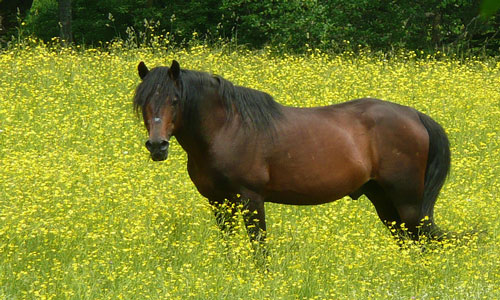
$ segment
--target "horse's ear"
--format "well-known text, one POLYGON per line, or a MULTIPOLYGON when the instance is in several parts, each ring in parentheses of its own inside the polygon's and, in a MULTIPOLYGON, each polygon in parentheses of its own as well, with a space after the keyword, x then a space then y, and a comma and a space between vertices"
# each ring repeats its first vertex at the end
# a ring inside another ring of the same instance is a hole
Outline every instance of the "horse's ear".
POLYGON ((179 78, 180 72, 180 67, 179 63, 175 60, 173 60, 172 63, 171 67, 169 69, 168 73, 171 79, 175 81, 176 80, 179 78))
POLYGON ((143 61, 141 61, 138 66, 138 72, 141 79, 144 79, 145 77, 149 72, 148 68, 147 67, 143 61))

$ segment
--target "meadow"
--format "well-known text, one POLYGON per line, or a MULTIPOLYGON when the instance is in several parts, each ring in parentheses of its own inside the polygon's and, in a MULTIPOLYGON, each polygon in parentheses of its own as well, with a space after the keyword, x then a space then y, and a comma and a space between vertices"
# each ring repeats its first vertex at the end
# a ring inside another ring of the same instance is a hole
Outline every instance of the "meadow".
POLYGON ((269 49, 256 52, 194 46, 189 49, 130 49, 119 44, 106 49, 59 49, 37 43, 0 51, 0 275, 0 299, 500 299, 500 61, 492 59, 458 59, 444 56, 421 57, 411 52, 396 53, 390 57, 365 51, 359 54, 330 55, 314 51, 304 55, 273 55, 269 49), (456 232, 479 230, 481 234, 425 248, 410 243, 400 248, 377 217, 374 207, 365 196, 355 201, 346 198, 326 205, 304 207, 266 204, 268 227, 268 271, 257 265, 242 225, 233 236, 224 236, 219 232, 208 203, 196 190, 187 175, 185 152, 173 141, 167 162, 152 163, 144 146, 147 133, 132 108, 133 92, 140 81, 135 68, 142 59, 148 66, 169 65, 172 59, 179 60, 181 67, 212 72, 238 84, 266 91, 282 104, 297 106, 327 105, 361 97, 377 97, 417 108, 441 123, 449 135, 452 154, 452 170, 437 202, 435 212, 436 223, 444 229, 456 232))

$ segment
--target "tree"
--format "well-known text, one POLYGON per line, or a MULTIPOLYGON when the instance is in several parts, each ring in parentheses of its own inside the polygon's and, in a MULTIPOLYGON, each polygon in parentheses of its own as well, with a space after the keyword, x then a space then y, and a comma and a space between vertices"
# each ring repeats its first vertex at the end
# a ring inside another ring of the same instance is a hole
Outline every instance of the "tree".
POLYGON ((60 35, 61 41, 63 45, 68 45, 73 42, 72 33, 72 29, 71 25, 72 21, 72 17, 71 0, 58 0, 59 10, 59 17, 60 35))

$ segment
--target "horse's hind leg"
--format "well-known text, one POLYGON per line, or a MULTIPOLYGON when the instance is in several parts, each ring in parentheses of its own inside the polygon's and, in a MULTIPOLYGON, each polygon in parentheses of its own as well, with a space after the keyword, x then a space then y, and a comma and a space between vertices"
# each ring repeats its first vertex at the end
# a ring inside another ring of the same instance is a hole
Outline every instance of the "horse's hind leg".
POLYGON ((396 236, 398 233, 397 229, 401 223, 401 219, 397 210, 389 196, 383 188, 376 182, 372 180, 368 182, 362 187, 362 191, 374 205, 378 215, 382 222, 390 229, 392 234, 396 236))
POLYGON ((422 194, 415 188, 409 188, 405 189, 400 187, 401 188, 396 188, 391 191, 391 198, 401 218, 402 225, 404 222, 404 228, 406 228, 406 232, 409 237, 414 240, 418 240, 423 236, 433 237, 432 236, 433 225, 432 220, 425 220, 425 217, 422 213, 422 194))
POLYGON ((397 229, 400 233, 414 240, 419 240, 420 235, 424 234, 426 228, 422 227, 422 223, 424 216, 422 216, 423 194, 423 179, 419 180, 416 176, 405 176, 392 177, 394 178, 389 181, 385 181, 380 184, 392 206, 397 212, 399 219, 396 223, 397 229))

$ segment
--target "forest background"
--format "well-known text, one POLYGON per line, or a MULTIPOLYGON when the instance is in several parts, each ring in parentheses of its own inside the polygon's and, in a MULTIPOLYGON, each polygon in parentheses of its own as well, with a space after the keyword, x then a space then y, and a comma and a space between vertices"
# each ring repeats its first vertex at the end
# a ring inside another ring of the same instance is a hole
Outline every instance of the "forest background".
POLYGON ((248 0, 191 0, 24 0, 18 1, 0 0, 0 42, 4 46, 22 36, 34 36, 45 41, 58 37, 65 41, 84 45, 97 46, 119 39, 138 46, 149 45, 160 38, 171 45, 183 46, 194 40, 211 44, 223 41, 253 49, 269 46, 287 52, 301 53, 309 49, 337 52, 367 48, 377 51, 390 51, 395 49, 418 50, 427 53, 441 52, 467 54, 498 55, 500 48, 500 0, 355 0, 266 0, 262 1, 248 0))

